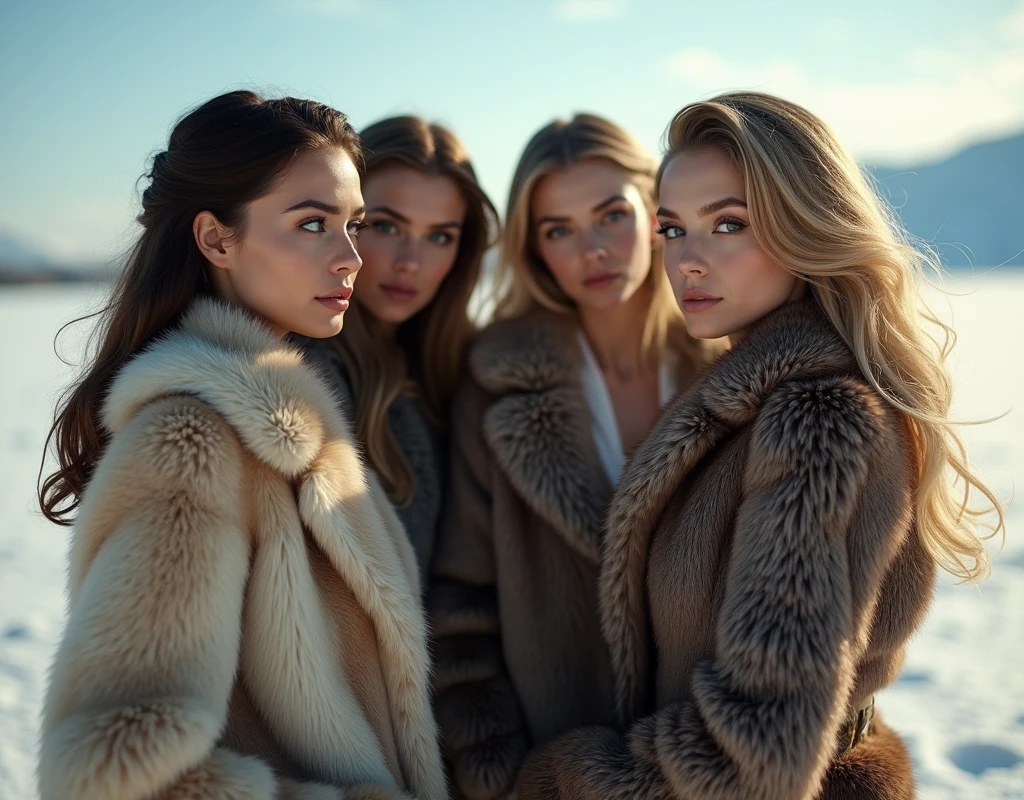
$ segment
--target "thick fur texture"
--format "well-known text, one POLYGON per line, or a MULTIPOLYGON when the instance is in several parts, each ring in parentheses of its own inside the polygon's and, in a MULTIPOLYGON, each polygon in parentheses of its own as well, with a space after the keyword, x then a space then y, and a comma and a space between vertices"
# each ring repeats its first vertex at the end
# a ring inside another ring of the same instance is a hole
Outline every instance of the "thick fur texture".
POLYGON ((735 350, 721 358, 695 386, 672 405, 631 462, 612 502, 600 579, 600 613, 613 667, 617 724, 624 735, 609 727, 574 730, 535 753, 523 768, 517 789, 520 798, 676 798, 680 800, 775 800, 869 798, 900 800, 914 796, 909 758, 899 738, 879 721, 876 734, 837 758, 837 731, 844 718, 897 675, 906 639, 922 620, 932 593, 935 568, 913 529, 911 448, 904 422, 865 384, 847 347, 811 302, 784 307, 761 321, 735 350))
POLYGON ((41 800, 88 800, 276 798, 444 798, 446 790, 429 693, 425 629, 413 552, 380 487, 366 475, 332 395, 300 357, 242 311, 211 300, 199 300, 177 329, 126 366, 116 378, 101 413, 112 439, 86 492, 70 555, 69 620, 55 661, 45 703, 39 776, 41 800))
MULTIPOLYGON (((457 396, 452 423, 450 498, 439 534, 429 603, 436 643, 436 706, 454 782, 463 796, 483 800, 507 795, 528 748, 575 726, 611 722, 613 712, 610 656, 601 638, 597 602, 602 524, 612 492, 592 440, 590 412, 582 391, 578 325, 571 317, 540 310, 523 318, 495 323, 481 334, 470 353, 470 377, 457 396)), ((683 386, 694 379, 691 371, 678 377, 683 386)))

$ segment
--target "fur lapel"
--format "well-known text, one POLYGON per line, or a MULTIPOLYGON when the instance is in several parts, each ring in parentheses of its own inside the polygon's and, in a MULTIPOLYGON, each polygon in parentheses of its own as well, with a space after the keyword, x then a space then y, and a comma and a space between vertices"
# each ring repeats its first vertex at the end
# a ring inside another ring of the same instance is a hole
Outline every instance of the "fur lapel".
POLYGON ((643 709, 650 665, 646 587, 648 557, 653 530, 666 506, 694 467, 731 433, 753 422, 766 398, 782 383, 804 377, 858 373, 853 356, 829 322, 812 301, 787 305, 761 320, 736 348, 720 357, 690 390, 673 402, 628 465, 610 506, 599 590, 599 602, 603 630, 609 646, 615 680, 616 713, 623 724, 643 709))
POLYGON ((485 439, 511 484, 531 508, 555 528, 573 550, 596 566, 600 560, 600 535, 611 487, 601 465, 591 434, 591 415, 581 389, 582 356, 577 339, 578 327, 571 316, 540 309, 517 319, 496 322, 481 334, 470 356, 470 368, 478 384, 497 398, 487 411, 483 423, 485 439))
POLYGON ((374 480, 368 479, 345 422, 329 389, 303 360, 299 352, 282 343, 243 310, 209 299, 196 300, 178 328, 144 352, 120 372, 103 407, 103 422, 113 432, 126 425, 143 406, 162 396, 181 394, 195 396, 220 412, 257 459, 297 488, 298 511, 304 525, 370 617, 376 631, 402 770, 414 795, 441 799, 446 793, 429 699, 425 626, 415 572, 409 573, 410 554, 400 552, 404 534, 382 539, 380 531, 391 531, 397 524, 374 480))

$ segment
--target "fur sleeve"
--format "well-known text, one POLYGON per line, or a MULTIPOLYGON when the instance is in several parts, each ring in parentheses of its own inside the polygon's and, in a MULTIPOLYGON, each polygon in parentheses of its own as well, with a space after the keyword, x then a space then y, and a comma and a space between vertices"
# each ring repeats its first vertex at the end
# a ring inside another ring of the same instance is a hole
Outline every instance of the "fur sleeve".
POLYGON ((481 430, 485 398, 477 387, 468 385, 457 395, 453 419, 449 500, 441 526, 432 569, 432 583, 428 599, 435 641, 437 718, 443 734, 446 757, 452 765, 454 783, 468 800, 486 800, 504 795, 511 787, 526 750, 525 725, 521 709, 503 663, 497 602, 490 497, 488 488, 490 465, 481 430))
POLYGON ((197 400, 177 396, 151 404, 113 438, 86 492, 71 553, 69 618, 54 663, 45 702, 39 770, 41 800, 131 800, 154 797, 274 797, 275 777, 261 761, 213 748, 224 722, 239 650, 243 593, 248 571, 249 549, 242 495, 242 454, 237 438, 222 418, 197 400))
POLYGON ((815 795, 833 752, 835 732, 843 716, 854 677, 853 648, 860 620, 855 620, 848 537, 852 527, 861 525, 874 496, 867 486, 883 433, 879 403, 864 387, 849 381, 795 382, 777 389, 765 404, 757 421, 745 482, 744 500, 739 508, 714 658, 699 665, 692 680, 692 700, 673 703, 633 723, 624 739, 610 730, 574 730, 537 754, 523 770, 519 787, 522 798, 662 797, 683 800, 798 800, 815 795))

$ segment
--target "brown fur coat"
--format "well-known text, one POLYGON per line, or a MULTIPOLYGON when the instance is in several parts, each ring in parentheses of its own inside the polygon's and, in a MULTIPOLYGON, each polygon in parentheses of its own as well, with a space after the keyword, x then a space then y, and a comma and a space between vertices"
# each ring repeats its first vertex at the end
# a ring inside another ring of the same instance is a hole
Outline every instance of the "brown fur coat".
MULTIPOLYGON (((451 471, 447 506, 436 547, 429 604, 435 638, 437 713, 456 789, 471 800, 499 797, 508 793, 528 749, 578 725, 611 723, 613 712, 611 663, 600 633, 597 594, 602 524, 612 492, 592 439, 590 414, 581 384, 582 359, 575 318, 538 310, 522 318, 494 323, 477 338, 470 356, 470 376, 456 398, 451 431, 451 471)), ((684 364, 678 377, 682 386, 692 381, 695 371, 684 364)))
POLYGON ((602 629, 612 657, 617 721, 624 735, 610 728, 579 729, 536 752, 520 773, 519 798, 677 798, 681 800, 800 800, 804 798, 908 798, 914 794, 909 758, 899 738, 879 722, 875 734, 838 756, 837 732, 845 718, 897 675, 907 639, 923 618, 932 593, 935 569, 913 526, 911 447, 904 421, 863 381, 850 352, 812 301, 785 307, 764 318, 732 352, 723 356, 695 386, 671 406, 632 461, 613 500, 601 569, 600 598, 602 629))
POLYGON ((198 300, 177 329, 127 365, 114 381, 101 415, 112 438, 85 493, 71 548, 69 616, 45 700, 39 775, 41 800, 321 800, 447 796, 430 703, 425 633, 414 555, 381 489, 366 475, 331 394, 295 352, 242 311, 211 300, 198 300))

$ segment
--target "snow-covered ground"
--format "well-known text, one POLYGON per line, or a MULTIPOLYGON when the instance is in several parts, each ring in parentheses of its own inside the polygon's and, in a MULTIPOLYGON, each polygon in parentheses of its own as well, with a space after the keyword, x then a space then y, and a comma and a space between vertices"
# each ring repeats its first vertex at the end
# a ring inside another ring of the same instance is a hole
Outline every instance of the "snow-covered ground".
MULTIPOLYGON (((34 798, 33 772, 40 704, 48 664, 63 623, 66 531, 46 523, 35 508, 34 491, 42 447, 56 397, 76 371, 60 363, 52 348, 57 326, 100 304, 101 290, 91 286, 0 289, 0 727, 0 800, 34 798)), ((906 667, 897 683, 877 700, 886 719, 906 736, 913 750, 921 798, 1024 798, 1024 541, 1020 501, 1008 511, 1008 535, 1005 548, 994 559, 993 577, 979 587, 963 586, 943 578, 928 622, 910 645, 906 667)), ((1011 497, 1015 476, 1024 476, 1024 372, 1021 367, 1024 344, 1024 271, 976 278, 956 276, 947 287, 961 295, 949 300, 960 339, 955 358, 958 377, 957 413, 962 418, 982 418, 1010 412, 1000 420, 966 430, 973 459, 1003 499, 1011 497)), ((89 323, 83 323, 66 332, 57 343, 63 355, 77 361, 89 323)))

